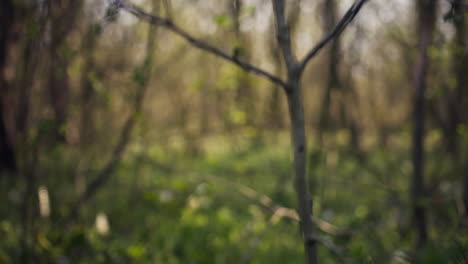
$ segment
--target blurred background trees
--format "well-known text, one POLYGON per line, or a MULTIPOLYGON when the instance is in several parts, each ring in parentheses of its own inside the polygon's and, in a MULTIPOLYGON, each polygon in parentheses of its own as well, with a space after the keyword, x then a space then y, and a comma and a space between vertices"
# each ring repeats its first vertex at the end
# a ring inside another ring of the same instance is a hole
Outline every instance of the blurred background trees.
MULTIPOLYGON (((0 1, 0 228, 0 263, 301 263, 304 255, 298 230, 288 131, 290 127, 285 96, 271 83, 192 47, 183 40, 164 30, 150 26, 124 12, 106 18, 107 1, 0 1)), ((347 30, 318 55, 305 70, 302 85, 309 154, 307 166, 314 198, 313 221, 317 229, 319 263, 466 263, 468 259, 468 96, 468 57, 466 0, 370 1, 347 30)), ((276 41, 271 2, 247 0, 200 1, 134 0, 136 4, 149 12, 173 19, 182 28, 230 54, 285 78, 287 73, 276 41)), ((300 59, 334 25, 352 3, 352 1, 322 0, 318 1, 287 1, 286 15, 291 30, 293 48, 300 59)))

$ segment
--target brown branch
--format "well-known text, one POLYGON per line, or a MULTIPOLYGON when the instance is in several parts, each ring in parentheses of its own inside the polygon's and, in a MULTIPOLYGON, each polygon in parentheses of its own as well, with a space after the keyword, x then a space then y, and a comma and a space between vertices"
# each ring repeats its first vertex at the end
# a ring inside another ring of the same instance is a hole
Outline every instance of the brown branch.
MULTIPOLYGON (((134 107, 132 112, 128 117, 123 127, 118 141, 111 157, 104 167, 98 172, 93 181, 88 184, 85 190, 78 199, 76 203, 72 206, 67 220, 70 224, 78 215, 82 205, 93 197, 98 189, 109 179, 117 167, 123 153, 128 143, 130 135, 139 112, 141 111, 144 96, 148 80, 147 80, 137 93, 134 103, 134 107)), ((155 67, 154 72, 163 73, 169 69, 168 65, 172 62, 178 61, 179 58, 182 52, 176 52, 175 55, 168 58, 162 63, 155 67)), ((147 67, 145 74, 149 79, 149 71, 151 67, 147 67)), ((146 62, 153 55, 148 54, 146 62)), ((163 170, 169 170, 166 166, 163 170)), ((149 39, 148 44, 149 46, 151 41, 149 39)), ((158 166, 162 166, 161 164, 157 164, 158 166)))
POLYGON ((102 185, 107 182, 113 173, 118 167, 118 165, 127 146, 135 123, 136 123, 138 114, 141 110, 146 87, 140 87, 140 89, 137 93, 136 98, 134 104, 134 109, 127 119, 123 127, 119 138, 111 157, 107 163, 104 167, 96 176, 86 187, 85 191, 81 194, 76 203, 72 206, 70 215, 68 220, 71 221, 76 218, 79 214, 81 207, 85 202, 91 199, 102 185))
POLYGON ((136 93, 133 105, 133 110, 129 115, 126 120, 117 143, 111 157, 107 163, 91 182, 87 185, 85 190, 79 197, 76 203, 72 206, 68 221, 73 221, 78 215, 82 205, 94 196, 98 189, 106 183, 117 168, 130 139, 131 134, 143 105, 143 100, 149 85, 148 85, 151 75, 153 60, 153 53, 155 40, 155 29, 150 29, 148 39, 146 50, 146 56, 143 62, 140 70, 144 80, 140 83, 138 83, 138 89, 136 93))
POLYGON ((338 23, 331 32, 330 32, 319 42, 309 51, 300 64, 300 71, 302 72, 305 68, 308 62, 313 58, 333 39, 339 36, 355 17, 358 14, 362 7, 368 0, 357 0, 348 10, 338 23))
POLYGON ((286 88, 287 84, 281 79, 259 68, 228 54, 216 47, 200 39, 196 38, 176 25, 172 20, 147 13, 140 8, 124 0, 116 0, 115 5, 119 8, 124 10, 132 14, 138 18, 154 25, 159 25, 181 37, 191 44, 192 46, 205 51, 223 59, 231 62, 247 72, 251 72, 265 78, 286 88))

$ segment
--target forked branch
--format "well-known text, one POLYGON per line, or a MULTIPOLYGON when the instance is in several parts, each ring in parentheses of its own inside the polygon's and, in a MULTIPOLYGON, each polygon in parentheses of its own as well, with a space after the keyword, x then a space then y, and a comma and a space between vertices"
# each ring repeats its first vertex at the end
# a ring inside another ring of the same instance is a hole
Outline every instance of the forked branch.
POLYGON ((116 0, 114 3, 116 7, 124 10, 132 14, 142 20, 152 24, 161 26, 170 31, 183 38, 193 46, 197 48, 205 51, 223 59, 231 62, 246 71, 254 73, 286 88, 287 84, 282 79, 267 72, 249 63, 239 60, 235 55, 231 55, 212 45, 204 41, 193 36, 189 33, 177 26, 172 20, 158 16, 149 14, 133 4, 130 3, 125 0, 116 0))
POLYGON ((338 23, 331 32, 330 32, 310 50, 301 62, 300 65, 300 71, 302 72, 306 66, 308 62, 318 54, 330 41, 339 36, 355 17, 358 14, 362 7, 368 0, 357 0, 348 10, 338 23))

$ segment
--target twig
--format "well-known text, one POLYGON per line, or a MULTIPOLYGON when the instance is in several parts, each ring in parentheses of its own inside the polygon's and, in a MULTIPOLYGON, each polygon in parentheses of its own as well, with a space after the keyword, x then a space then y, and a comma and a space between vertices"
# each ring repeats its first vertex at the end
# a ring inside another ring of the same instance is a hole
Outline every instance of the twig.
POLYGON ((331 32, 327 34, 324 38, 311 49, 300 63, 300 71, 302 72, 305 68, 308 62, 314 57, 318 54, 318 52, 322 50, 326 45, 329 42, 334 38, 339 36, 360 11, 362 7, 368 0, 357 0, 348 10, 331 32))
POLYGON ((193 46, 197 48, 205 51, 223 59, 231 62, 248 72, 251 72, 268 79, 273 82, 279 84, 285 89, 288 85, 281 79, 251 64, 240 60, 236 57, 228 54, 216 47, 200 39, 196 38, 176 25, 172 20, 147 13, 140 8, 124 0, 116 0, 116 6, 151 24, 159 25, 176 34, 183 38, 193 46))
MULTIPOLYGON (((296 210, 289 208, 277 205, 271 198, 264 194, 262 194, 247 186, 237 183, 221 179, 217 177, 211 176, 206 176, 207 179, 215 181, 220 182, 227 186, 235 186, 238 191, 245 197, 259 204, 273 214, 273 217, 282 218, 286 218, 294 221, 298 221, 300 220, 296 210)), ((322 231, 329 234, 334 235, 342 235, 349 234, 349 231, 338 227, 322 219, 312 216, 312 220, 317 227, 322 231)))
POLYGON ((148 36, 148 40, 146 50, 146 57, 142 65, 142 70, 141 74, 143 75, 144 81, 138 84, 138 88, 133 105, 133 110, 127 118, 123 127, 119 138, 111 157, 105 166, 87 186, 84 192, 79 197, 76 203, 72 206, 68 221, 73 221, 79 214, 82 205, 94 196, 98 189, 107 182, 113 173, 118 167, 118 165, 127 146, 133 129, 137 121, 138 115, 141 111, 143 107, 143 101, 150 82, 148 82, 151 76, 154 49, 155 29, 151 29, 148 36))
MULTIPOLYGON (((264 208, 273 213, 270 220, 271 223, 275 223, 281 218, 286 218, 298 222, 300 221, 299 217, 296 211, 293 209, 276 205, 271 198, 263 194, 259 193, 253 189, 247 186, 212 176, 205 176, 205 178, 222 183, 226 186, 235 187, 245 197, 259 204, 264 208)), ((335 244, 332 240, 318 234, 313 234, 313 238, 324 246, 340 259, 341 259, 342 263, 350 263, 350 261, 346 258, 344 249, 335 244)), ((313 223, 321 230, 326 233, 334 235, 341 235, 349 232, 340 228, 339 228, 328 222, 313 216, 312 219, 313 223)))

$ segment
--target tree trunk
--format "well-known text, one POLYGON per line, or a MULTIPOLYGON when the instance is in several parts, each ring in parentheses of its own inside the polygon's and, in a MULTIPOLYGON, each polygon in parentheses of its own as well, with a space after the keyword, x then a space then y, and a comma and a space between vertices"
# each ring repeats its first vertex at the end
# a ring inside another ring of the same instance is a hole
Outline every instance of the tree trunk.
POLYGON ((453 69, 454 75, 455 73, 456 85, 454 91, 450 94, 448 108, 449 106, 449 116, 447 140, 447 145, 449 152, 455 155, 458 153, 457 145, 458 141, 458 131, 459 125, 463 122, 468 123, 468 119, 463 120, 467 109, 466 104, 468 104, 468 94, 467 90, 468 86, 468 75, 465 73, 468 66, 468 55, 466 21, 463 8, 463 0, 453 0, 454 16, 453 22, 455 29, 455 37, 452 57, 453 69))
MULTIPOLYGON (((330 129, 331 109, 332 92, 338 89, 340 85, 338 69, 339 69, 339 57, 340 45, 339 38, 336 38, 331 41, 331 46, 328 52, 328 62, 327 60, 328 74, 325 89, 323 94, 321 110, 320 109, 319 132, 319 139, 322 144, 323 138, 323 134, 327 132, 330 129)), ((324 7, 324 32, 330 32, 333 28, 336 23, 337 17, 337 5, 335 0, 325 0, 324 7)))
MULTIPOLYGON (((0 155, 0 172, 5 171, 15 171, 17 167, 16 166, 16 158, 12 142, 8 136, 5 123, 4 112, 3 98, 0 98, 0 155)), ((3 97, 3 95, 0 96, 3 97)))
POLYGON ((54 131, 56 139, 61 142, 65 141, 66 125, 68 113, 69 97, 70 89, 67 68, 68 70, 68 60, 63 55, 59 54, 61 47, 58 45, 51 45, 51 63, 52 61, 49 83, 49 88, 51 104, 54 114, 55 119, 54 122, 54 131))
POLYGON ((81 79, 81 114, 80 141, 83 147, 85 147, 92 143, 92 139, 95 131, 95 126, 93 113, 94 107, 94 99, 95 93, 93 85, 92 78, 96 76, 94 55, 93 54, 99 31, 97 24, 91 24, 85 37, 83 46, 84 62, 81 79))
POLYGON ((295 172, 294 184, 296 192, 298 205, 298 212, 300 219, 300 223, 306 258, 306 263, 310 264, 314 264, 318 263, 317 256, 317 242, 314 236, 314 226, 311 219, 313 202, 310 196, 309 187, 306 170, 307 166, 307 150, 305 128, 304 113, 300 83, 301 77, 303 72, 293 53, 291 43, 290 28, 285 15, 285 0, 273 0, 273 10, 275 15, 277 40, 282 52, 288 75, 287 84, 284 88, 287 96, 288 106, 291 125, 291 139, 293 151, 295 172))
MULTIPOLYGON (((280 88, 277 84, 273 84, 273 88, 271 92, 270 98, 268 100, 268 104, 265 113, 265 126, 271 130, 278 130, 283 127, 282 116, 283 111, 282 111, 280 88)), ((269 41, 269 47, 268 51, 273 61, 274 71, 275 76, 281 76, 283 71, 281 59, 278 55, 281 51, 273 36, 269 41)))
POLYGON ((307 256, 307 263, 312 264, 317 264, 317 248, 316 241, 314 238, 314 228, 311 220, 312 212, 312 200, 309 194, 309 186, 306 175, 306 169, 307 151, 305 129, 304 113, 299 76, 289 78, 291 86, 291 88, 287 94, 290 120, 291 120, 291 137, 294 154, 295 179, 294 182, 298 204, 298 210, 300 217, 302 233, 305 251, 307 256))
POLYGON ((413 224, 415 225, 416 237, 416 247, 420 248, 426 244, 428 240, 428 231, 425 188, 424 183, 424 164, 425 108, 426 101, 425 96, 427 85, 427 75, 429 64, 428 49, 432 42, 436 18, 437 2, 432 0, 418 0, 417 5, 417 31, 419 35, 419 52, 415 66, 414 78, 413 117, 413 151, 412 155, 413 163, 413 173, 411 193, 413 217, 413 224))
MULTIPOLYGON (((98 189, 102 187, 110 178, 117 168, 128 145, 131 135, 138 120, 138 117, 143 109, 143 102, 150 83, 154 62, 154 53, 156 42, 156 37, 157 27, 149 27, 148 38, 146 45, 145 57, 142 63, 135 71, 140 77, 139 81, 136 81, 136 92, 132 107, 133 107, 126 120, 122 129, 116 145, 110 158, 106 164, 98 173, 94 179, 87 184, 85 190, 78 198, 75 204, 71 205, 70 213, 67 220, 68 223, 73 223, 80 214, 81 207, 97 193, 98 189)), ((159 12, 160 0, 153 0, 153 13, 159 12)))
MULTIPOLYGON (((235 99, 235 103, 242 112, 246 113, 246 118, 245 123, 239 125, 241 126, 246 125, 253 125, 255 118, 255 104, 251 103, 255 100, 251 85, 250 76, 246 73, 242 71, 237 71, 236 78, 235 99)), ((240 17, 243 6, 243 2, 240 0, 234 0, 229 3, 229 11, 233 20, 233 25, 232 29, 234 34, 234 44, 233 51, 234 55, 246 61, 250 61, 251 54, 248 36, 242 34, 240 27, 240 17)), ((239 123, 233 126, 238 127, 239 123)))
POLYGON ((69 96, 70 90, 68 71, 68 67, 71 55, 65 42, 67 37, 72 31, 82 5, 83 1, 66 0, 59 3, 55 1, 49 2, 50 16, 50 39, 49 53, 51 65, 47 83, 49 92, 52 109, 54 113, 54 131, 57 141, 65 141, 66 131, 66 125, 68 117, 69 96))
POLYGON ((5 76, 5 70, 8 52, 10 34, 14 24, 14 5, 11 0, 6 0, 0 2, 0 23, 2 26, 2 30, 0 30, 0 172, 7 170, 12 171, 16 169, 16 160, 13 146, 11 138, 8 135, 5 114, 5 108, 6 98, 9 91, 8 82, 5 76))
POLYGON ((463 183, 463 198, 464 212, 464 216, 462 216, 466 219, 464 221, 465 227, 468 227, 468 161, 465 165, 464 171, 463 172, 464 176, 463 183))
POLYGON ((29 120, 30 119, 31 97, 32 92, 36 75, 39 70, 39 66, 42 56, 42 49, 41 44, 46 26, 46 12, 37 6, 33 5, 23 9, 20 15, 17 19, 17 23, 21 25, 21 30, 26 30, 27 19, 32 21, 37 27, 37 31, 31 34, 27 34, 21 48, 20 65, 16 74, 14 87, 16 91, 15 96, 16 102, 14 116, 15 121, 14 128, 16 149, 22 156, 17 158, 23 162, 27 160, 26 156, 30 154, 30 146, 28 146, 29 120))
POLYGON ((452 3, 454 19, 453 17, 453 23, 455 31, 454 47, 452 49, 452 67, 456 82, 455 90, 449 93, 448 108, 449 118, 447 128, 446 142, 448 151, 452 154, 459 165, 464 167, 462 172, 463 176, 463 196, 465 225, 468 225, 468 163, 462 163, 467 157, 460 157, 458 146, 459 140, 458 130, 461 124, 468 124, 468 118, 465 116, 468 111, 468 74, 466 74, 466 70, 468 67, 468 58, 467 29, 464 6, 462 5, 467 1, 459 0, 454 0, 452 3))

